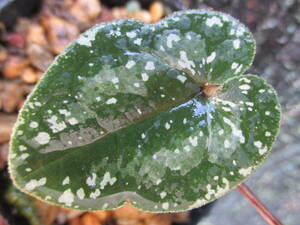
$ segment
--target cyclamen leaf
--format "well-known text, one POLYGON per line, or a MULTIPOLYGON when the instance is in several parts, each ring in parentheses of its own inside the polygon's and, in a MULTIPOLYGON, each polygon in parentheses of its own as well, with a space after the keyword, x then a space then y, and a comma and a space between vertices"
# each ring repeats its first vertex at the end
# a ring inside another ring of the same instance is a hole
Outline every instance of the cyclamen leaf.
POLYGON ((48 202, 66 207, 88 210, 116 208, 129 201, 136 207, 146 211, 158 212, 165 211, 181 211, 201 206, 221 196, 246 179, 263 161, 270 149, 278 131, 280 116, 280 109, 274 89, 260 78, 254 75, 240 75, 251 65, 255 49, 255 42, 247 28, 231 17, 222 13, 192 10, 176 13, 158 23, 149 25, 133 20, 124 20, 98 25, 84 33, 65 50, 54 62, 28 99, 21 111, 12 136, 9 164, 12 177, 16 185, 24 191, 48 202), (198 94, 205 83, 220 85, 218 96, 207 99, 198 94))

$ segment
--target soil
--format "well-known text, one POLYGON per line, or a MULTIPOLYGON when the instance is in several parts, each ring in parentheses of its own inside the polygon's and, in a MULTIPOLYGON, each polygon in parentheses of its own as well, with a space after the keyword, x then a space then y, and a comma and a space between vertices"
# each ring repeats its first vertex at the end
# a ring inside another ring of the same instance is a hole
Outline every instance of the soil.
MULTIPOLYGON (((77 37, 80 33, 97 23, 109 21, 120 18, 132 18, 139 19, 145 22, 155 22, 173 11, 191 8, 212 9, 228 13, 237 18, 251 29, 257 42, 257 54, 252 67, 248 72, 260 75, 275 87, 278 93, 283 112, 282 121, 282 129, 270 158, 276 161, 279 156, 291 154, 290 152, 282 153, 284 149, 300 152, 294 146, 300 145, 300 65, 300 2, 295 0, 167 0, 154 2, 150 0, 138 1, 141 3, 116 0, 102 0, 100 4, 99 0, 62 0, 26 1, 26 8, 23 1, 16 0, 14 4, 6 8, 0 15, 0 166, 1 174, 6 173, 8 143, 13 125, 26 97, 32 90, 56 55, 60 53, 68 43, 77 37)), ((133 210, 129 206, 116 212, 80 213, 73 211, 68 211, 55 207, 46 206, 42 203, 34 203, 40 211, 40 215, 45 224, 68 224, 72 225, 107 224, 170 224, 176 222, 186 223, 189 218, 195 222, 199 217, 199 209, 196 214, 167 214, 154 216, 133 210), (197 214, 198 218, 192 218, 197 214)), ((283 198, 285 204, 291 206, 286 208, 274 206, 277 202, 275 197, 267 198, 269 203, 288 224, 295 224, 300 220, 299 216, 284 217, 282 212, 294 214, 300 208, 299 203, 295 203, 289 198, 283 198)), ((254 212, 250 215, 243 211, 235 210, 238 220, 230 213, 222 217, 222 221, 228 221, 228 224, 260 224, 264 224, 254 212)), ((278 191, 272 191, 274 195, 282 192, 283 187, 279 185, 275 187, 270 183, 263 182, 262 186, 278 191)), ((212 211, 205 221, 213 224, 221 218, 212 211)), ((298 161, 293 156, 286 165, 294 166, 295 171, 299 171, 298 161)), ((289 190, 299 196, 300 190, 292 186, 293 182, 288 184, 289 190)), ((226 206, 222 206, 219 200, 215 211, 222 210, 226 212, 226 206)), ((3 175, 0 182, 0 190, 3 189, 3 175)), ((5 224, 5 219, 0 216, 0 224, 5 224)), ((277 174, 287 174, 280 172, 287 167, 283 166, 277 174)), ((277 165, 270 163, 270 170, 277 165)), ((9 224, 20 224, 10 220, 9 224)), ((205 207, 201 213, 207 214, 205 207)), ((250 183, 255 189, 255 182, 250 183)), ((228 203, 233 200, 229 198, 228 203)))

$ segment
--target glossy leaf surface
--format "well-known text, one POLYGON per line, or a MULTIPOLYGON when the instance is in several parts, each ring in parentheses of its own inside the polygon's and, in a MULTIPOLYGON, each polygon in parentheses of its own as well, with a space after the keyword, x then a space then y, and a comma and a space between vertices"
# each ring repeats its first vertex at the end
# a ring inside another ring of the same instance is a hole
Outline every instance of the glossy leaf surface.
POLYGON ((275 92, 266 82, 254 75, 241 75, 251 64, 255 49, 255 43, 249 31, 241 24, 230 16, 215 12, 197 11, 186 11, 176 13, 156 24, 145 24, 132 20, 122 20, 96 26, 83 34, 60 55, 49 69, 27 101, 19 116, 13 135, 10 152, 10 171, 16 185, 24 191, 49 202, 67 207, 89 210, 117 208, 128 200, 135 206, 143 210, 156 212, 165 211, 182 211, 200 206, 219 197, 247 178, 262 161, 270 150, 279 126, 280 112, 275 92), (218 96, 208 99, 204 98, 199 94, 204 83, 220 84, 218 96))

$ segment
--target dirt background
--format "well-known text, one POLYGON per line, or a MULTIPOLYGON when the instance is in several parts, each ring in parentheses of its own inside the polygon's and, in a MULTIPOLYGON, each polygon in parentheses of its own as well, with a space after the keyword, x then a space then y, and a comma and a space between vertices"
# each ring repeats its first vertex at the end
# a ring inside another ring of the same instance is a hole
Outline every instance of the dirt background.
MULTIPOLYGON (((281 123, 281 130, 272 152, 264 165, 246 182, 271 210, 285 224, 294 225, 299 224, 300 218, 300 156, 300 43, 300 0, 170 0, 160 1, 160 6, 153 7, 151 1, 143 0, 136 14, 130 13, 130 16, 150 23, 173 11, 191 8, 209 8, 228 13, 239 19, 251 29, 257 42, 257 54, 252 67, 248 72, 261 76, 274 86, 278 93, 283 112, 281 123), (163 6, 163 13, 159 12, 163 6)), ((75 16, 80 14, 80 9, 73 6, 74 13, 70 15, 71 2, 81 2, 77 0, 60 0, 46 1, 39 7, 30 4, 29 0, 26 5, 27 11, 23 12, 24 17, 39 8, 39 13, 29 19, 23 21, 12 19, 6 20, 6 16, 0 15, 0 21, 6 22, 6 26, 0 23, 0 169, 5 173, 7 153, 7 142, 18 111, 25 99, 41 76, 43 72, 52 61, 54 56, 60 52, 66 44, 77 36, 81 32, 95 23, 112 20, 116 18, 127 17, 126 11, 136 9, 134 4, 128 6, 125 1, 114 0, 108 1, 102 1, 100 10, 95 17, 95 7, 88 15, 85 21, 75 16), (32 37, 28 37, 28 28, 26 23, 38 25, 34 31, 32 37), (46 31, 45 41, 41 37, 35 41, 34 37, 39 35, 39 26, 46 31), (49 16, 58 16, 59 20, 49 20, 49 16), (63 10, 66 2, 70 3, 68 10, 63 10), (61 30, 68 30, 61 37, 61 30), (115 6, 119 6, 118 11, 115 6)), ((197 224, 202 225, 236 224, 253 225, 263 225, 267 224, 238 192, 234 190, 214 203, 210 212, 197 224)), ((19 12, 9 11, 14 19, 19 12)), ((95 2, 90 0, 85 2, 95 2)))

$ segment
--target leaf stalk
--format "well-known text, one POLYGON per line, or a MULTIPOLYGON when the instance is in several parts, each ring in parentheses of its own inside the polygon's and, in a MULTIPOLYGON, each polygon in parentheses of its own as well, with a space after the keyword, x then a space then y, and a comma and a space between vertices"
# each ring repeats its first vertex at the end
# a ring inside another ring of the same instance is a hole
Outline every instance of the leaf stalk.
POLYGON ((275 217, 271 212, 259 199, 243 182, 242 184, 241 184, 237 186, 237 189, 240 193, 242 195, 246 198, 257 211, 265 220, 270 225, 283 225, 278 218, 275 217))

